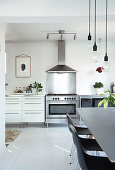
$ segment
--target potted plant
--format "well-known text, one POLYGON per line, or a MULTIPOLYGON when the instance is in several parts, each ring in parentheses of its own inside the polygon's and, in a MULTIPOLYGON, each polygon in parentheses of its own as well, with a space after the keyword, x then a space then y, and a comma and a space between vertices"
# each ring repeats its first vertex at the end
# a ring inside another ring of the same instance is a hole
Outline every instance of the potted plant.
POLYGON ((36 82, 34 82, 32 87, 35 88, 36 91, 35 94, 38 94, 38 92, 41 92, 43 87, 41 84, 42 83, 39 83, 35 81, 36 82))
POLYGON ((103 83, 99 82, 94 82, 96 83, 92 86, 96 89, 96 94, 101 94, 103 89, 103 83))
POLYGON ((98 103, 98 107, 100 107, 102 104, 105 110, 108 106, 108 104, 109 104, 114 107, 115 107, 115 94, 111 94, 111 93, 109 90, 104 92, 106 94, 100 94, 104 96, 103 100, 102 100, 98 103))

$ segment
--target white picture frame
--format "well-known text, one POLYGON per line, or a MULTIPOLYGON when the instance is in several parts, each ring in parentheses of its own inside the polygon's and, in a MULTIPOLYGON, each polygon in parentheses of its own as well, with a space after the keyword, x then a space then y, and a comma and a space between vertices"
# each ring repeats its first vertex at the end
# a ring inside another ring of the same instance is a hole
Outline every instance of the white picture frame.
POLYGON ((30 78, 31 76, 31 57, 27 55, 23 54, 22 55, 16 56, 15 59, 15 72, 16 78, 30 78))

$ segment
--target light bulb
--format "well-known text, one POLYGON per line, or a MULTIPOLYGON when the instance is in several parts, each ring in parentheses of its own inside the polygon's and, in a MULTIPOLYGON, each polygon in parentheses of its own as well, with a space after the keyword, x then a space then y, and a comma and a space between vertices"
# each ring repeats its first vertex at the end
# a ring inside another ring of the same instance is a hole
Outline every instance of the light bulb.
POLYGON ((99 58, 98 51, 94 51, 93 50, 92 55, 93 62, 98 62, 99 60, 99 58))
POLYGON ((104 61, 103 66, 104 70, 103 68, 103 72, 108 72, 110 68, 110 65, 108 61, 104 61))
POLYGON ((88 40, 88 49, 91 50, 92 50, 92 41, 90 40, 88 40))

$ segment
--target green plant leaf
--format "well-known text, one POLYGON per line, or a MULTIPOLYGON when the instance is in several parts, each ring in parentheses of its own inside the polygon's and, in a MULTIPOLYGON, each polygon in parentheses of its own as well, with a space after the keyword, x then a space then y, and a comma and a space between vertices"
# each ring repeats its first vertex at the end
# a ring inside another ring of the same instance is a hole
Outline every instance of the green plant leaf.
POLYGON ((110 93, 109 89, 108 91, 104 91, 104 93, 110 93))
POLYGON ((96 83, 92 86, 95 88, 102 88, 103 86, 104 85, 100 82, 94 82, 96 83))
POLYGON ((106 94, 107 93, 109 94, 105 95, 104 96, 103 100, 98 103, 98 107, 99 107, 103 104, 105 110, 107 108, 109 103, 113 106, 115 107, 115 95, 112 95, 110 91, 108 90, 104 92, 106 94))
POLYGON ((103 103, 104 105, 104 99, 102 100, 98 103, 98 107, 100 107, 103 103))
POLYGON ((107 109, 108 105, 108 101, 106 101, 108 100, 104 101, 104 109, 107 109))
POLYGON ((42 91, 43 85, 42 87, 41 83, 39 83, 35 81, 36 82, 34 82, 32 87, 36 89, 36 91, 40 91, 38 92, 42 91))

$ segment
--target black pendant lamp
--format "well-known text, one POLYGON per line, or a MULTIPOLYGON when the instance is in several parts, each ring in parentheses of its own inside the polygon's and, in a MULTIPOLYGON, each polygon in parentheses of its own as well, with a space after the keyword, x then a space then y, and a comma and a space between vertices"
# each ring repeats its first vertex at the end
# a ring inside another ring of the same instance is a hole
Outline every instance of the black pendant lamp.
POLYGON ((95 33, 95 39, 93 47, 93 51, 97 51, 96 38, 96 0, 95 1, 95 27, 94 25, 95 29, 94 31, 95 33))
POLYGON ((108 71, 109 70, 109 66, 107 52, 107 14, 108 10, 107 12, 108 8, 108 0, 106 0, 106 52, 104 57, 104 61, 103 65, 104 71, 108 71))
POLYGON ((91 1, 89 0, 89 29, 88 40, 90 41, 91 40, 90 27, 90 9, 91 1))

